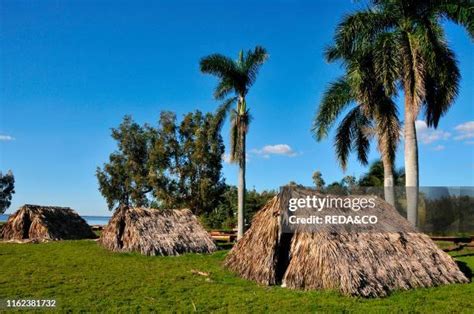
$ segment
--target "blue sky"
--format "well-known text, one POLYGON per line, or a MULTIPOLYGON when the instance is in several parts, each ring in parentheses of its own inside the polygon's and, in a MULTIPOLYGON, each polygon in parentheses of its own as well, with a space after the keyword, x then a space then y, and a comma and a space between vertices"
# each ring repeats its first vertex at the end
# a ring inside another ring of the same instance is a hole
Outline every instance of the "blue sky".
MULTIPOLYGON (((324 88, 342 72, 338 65, 326 63, 322 57, 323 48, 330 43, 334 28, 342 16, 357 7, 351 0, 328 1, 204 1, 1 1, 0 11, 0 171, 12 169, 16 177, 16 192, 10 213, 24 203, 71 206, 82 214, 109 215, 104 201, 97 189, 95 169, 107 160, 115 145, 110 136, 110 128, 118 125, 124 115, 130 114, 139 122, 156 123, 160 110, 171 110, 180 115, 193 110, 212 111, 218 104, 211 98, 216 79, 199 73, 198 64, 200 58, 214 52, 235 56, 240 49, 250 49, 259 43, 268 49, 270 56, 247 99, 253 118, 248 139, 248 188, 273 189, 292 180, 309 185, 313 171, 320 170, 327 183, 338 180, 344 175, 335 161, 331 138, 317 144, 310 134, 311 123, 324 88)), ((474 62, 473 45, 462 28, 446 23, 447 37, 458 58, 462 75, 461 92, 451 110, 442 120, 437 131, 427 128, 419 121, 421 185, 474 185, 474 62)), ((225 163, 224 175, 228 184, 235 184, 237 168, 225 163)), ((352 158, 346 174, 359 176, 365 169, 352 158)), ((396 161, 398 166, 403 166, 403 146, 396 161)), ((227 143, 228 133, 226 125, 223 136, 227 143)), ((378 157, 375 151, 371 155, 372 160, 378 157)))

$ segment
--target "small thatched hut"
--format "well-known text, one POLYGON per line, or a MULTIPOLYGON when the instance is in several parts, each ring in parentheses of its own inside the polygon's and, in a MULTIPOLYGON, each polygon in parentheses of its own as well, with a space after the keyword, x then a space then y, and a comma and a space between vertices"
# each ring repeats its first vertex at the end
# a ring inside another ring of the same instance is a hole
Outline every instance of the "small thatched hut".
MULTIPOLYGON (((335 232, 329 228, 321 228, 310 232, 298 230, 291 232, 282 232, 283 207, 282 192, 265 205, 255 216, 250 228, 231 250, 226 259, 225 265, 245 278, 266 285, 281 284, 286 287, 305 290, 316 289, 328 289, 337 290, 346 295, 369 297, 380 297, 388 295, 392 290, 403 290, 420 287, 429 287, 444 284, 469 282, 450 256, 438 248, 434 242, 426 235, 418 232, 391 206, 379 198, 375 198, 375 207, 372 212, 376 214, 385 231, 381 232, 366 230, 362 232, 335 232)), ((344 211, 340 208, 331 208, 327 211, 338 214, 344 211)))
POLYGON ((73 209, 65 207, 42 206, 26 204, 19 209, 18 211, 11 215, 2 229, 1 235, 4 240, 19 240, 17 241, 30 240, 40 241, 47 240, 78 239, 92 238, 96 237, 91 228, 84 219, 79 216, 73 209))
POLYGON ((121 208, 116 211, 103 231, 99 241, 104 247, 110 250, 118 252, 139 252, 145 255, 177 255, 185 253, 209 253, 215 251, 216 247, 210 236, 189 209, 175 210, 159 210, 144 208, 121 208))

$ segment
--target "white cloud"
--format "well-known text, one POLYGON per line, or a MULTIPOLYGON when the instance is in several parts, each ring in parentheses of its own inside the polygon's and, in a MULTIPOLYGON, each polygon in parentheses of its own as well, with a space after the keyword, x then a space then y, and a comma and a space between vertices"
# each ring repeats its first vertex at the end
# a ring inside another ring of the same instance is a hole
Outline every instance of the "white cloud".
POLYGON ((272 155, 282 155, 292 157, 296 156, 297 154, 289 145, 285 144, 277 144, 275 145, 267 145, 260 149, 253 149, 251 152, 255 154, 260 155, 265 158, 269 158, 271 154, 272 155))
POLYGON ((474 138, 474 121, 470 121, 463 123, 455 127, 456 132, 457 130, 457 135, 453 138, 456 140, 461 140, 470 139, 474 138))
POLYGON ((1 135, 0 133, 0 141, 12 141, 15 139, 12 136, 8 135, 1 135))
POLYGON ((431 149, 434 151, 441 151, 445 149, 445 146, 443 145, 438 145, 434 147, 431 149))
POLYGON ((428 144, 441 140, 445 140, 451 137, 451 133, 438 129, 428 128, 427 123, 421 120, 416 120, 415 125, 417 132, 417 136, 420 141, 424 144, 428 144))
POLYGON ((228 153, 224 153, 222 156, 222 161, 223 159, 224 163, 229 164, 231 163, 230 158, 230 154, 228 153))

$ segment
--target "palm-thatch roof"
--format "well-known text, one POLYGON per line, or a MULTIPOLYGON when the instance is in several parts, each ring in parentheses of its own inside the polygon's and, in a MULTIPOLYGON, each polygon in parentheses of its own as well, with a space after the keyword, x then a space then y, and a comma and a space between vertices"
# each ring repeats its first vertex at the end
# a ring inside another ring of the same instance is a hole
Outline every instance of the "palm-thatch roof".
POLYGON ((159 210, 144 208, 119 208, 114 214, 105 228, 102 233, 99 242, 107 249, 118 252, 139 252, 145 255, 178 255, 184 253, 209 253, 215 251, 216 247, 210 236, 189 209, 175 210, 159 210))
MULTIPOLYGON (((403 290, 420 287, 428 287, 454 283, 469 282, 450 256, 438 248, 434 242, 426 235, 418 232, 395 209, 380 198, 375 198, 375 207, 372 213, 376 213, 383 231, 358 230, 360 232, 335 230, 325 227, 314 230, 296 229, 293 233, 282 230, 282 222, 285 218, 282 209, 285 205, 282 192, 271 200, 255 215, 250 228, 236 244, 228 255, 225 262, 226 266, 245 278, 266 285, 281 284, 289 288, 309 290, 314 289, 326 289, 337 290, 346 295, 369 297, 384 297, 394 290, 403 290)), ((345 210, 339 208, 327 208, 330 213, 340 213, 345 210)), ((306 190, 302 195, 311 193, 306 190)))
POLYGON ((11 215, 2 229, 1 235, 4 240, 19 240, 17 241, 32 240, 38 241, 49 240, 76 239, 94 238, 96 237, 91 228, 84 219, 79 216, 73 209, 64 207, 43 206, 27 204, 18 209, 18 211, 11 215))

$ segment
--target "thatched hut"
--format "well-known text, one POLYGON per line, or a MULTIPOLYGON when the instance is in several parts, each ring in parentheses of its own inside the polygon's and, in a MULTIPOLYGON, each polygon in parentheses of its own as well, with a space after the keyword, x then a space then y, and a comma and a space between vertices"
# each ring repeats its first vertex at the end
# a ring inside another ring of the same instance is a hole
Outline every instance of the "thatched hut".
MULTIPOLYGON (((236 244, 228 255, 225 262, 226 266, 245 278, 266 285, 280 284, 289 288, 309 290, 314 289, 328 289, 340 291, 342 294, 366 297, 384 297, 394 290, 403 290, 420 287, 428 287, 454 283, 469 282, 450 256, 438 248, 434 242, 426 235, 418 232, 395 209, 380 198, 375 198, 375 207, 371 212, 376 214, 384 231, 362 230, 358 232, 339 230, 335 231, 325 227, 310 231, 297 229, 293 232, 282 231, 284 199, 281 193, 266 204, 254 217, 251 227, 236 244)), ((340 208, 328 208, 328 212, 338 214, 345 211, 340 208)), ((303 191, 303 196, 309 192, 303 191)))
POLYGON ((75 239, 95 238, 96 237, 91 228, 82 217, 79 216, 73 209, 65 207, 42 206, 26 204, 13 214, 9 218, 1 230, 1 235, 4 240, 14 240, 18 241, 31 240, 37 241, 52 240, 75 239))
POLYGON ((144 208, 121 208, 116 211, 103 231, 99 241, 104 247, 110 250, 118 252, 139 252, 145 255, 177 255, 185 253, 209 253, 215 251, 216 247, 210 236, 189 209, 175 210, 159 210, 144 208))

